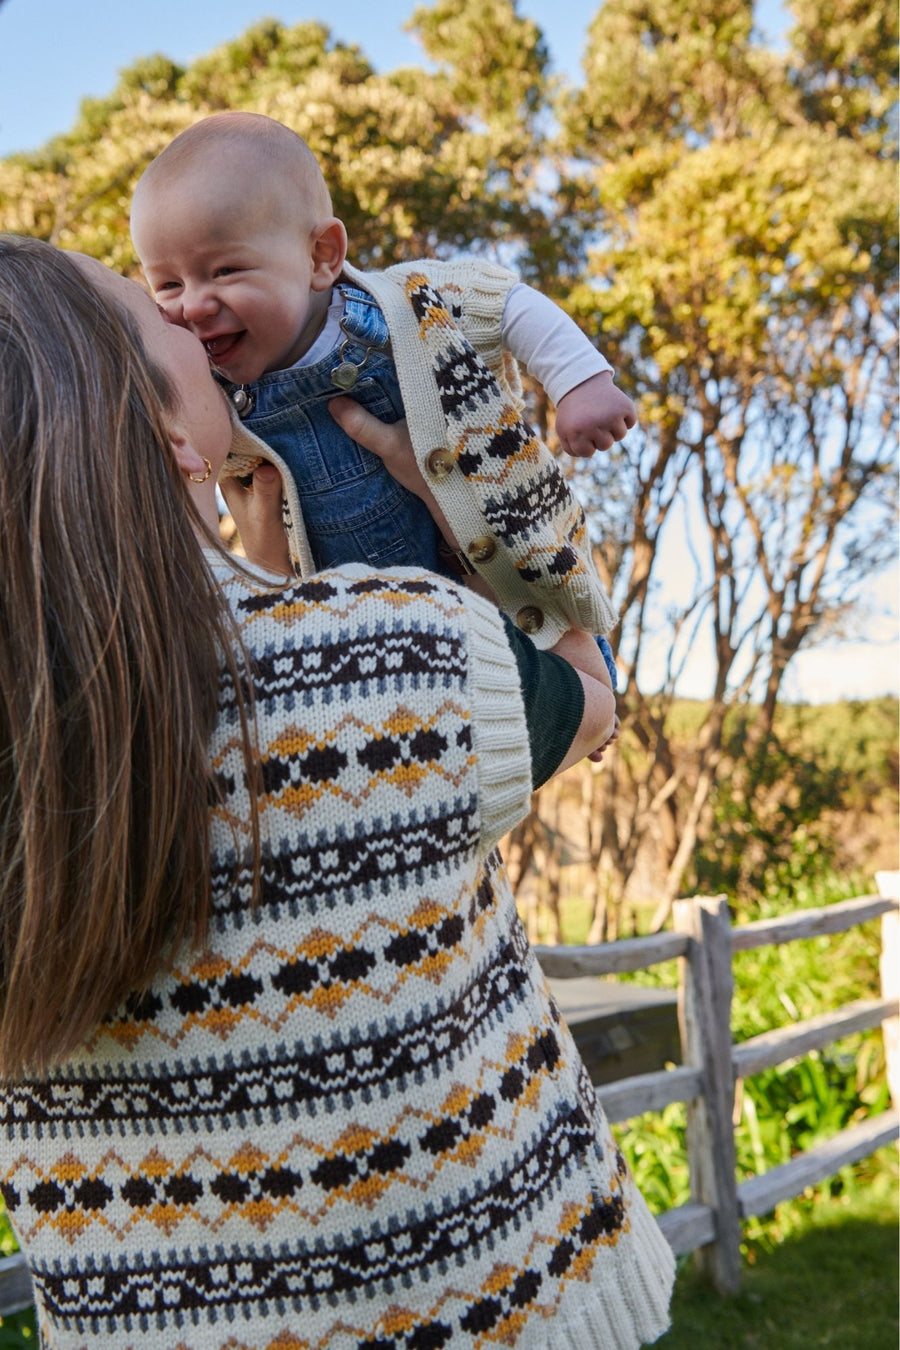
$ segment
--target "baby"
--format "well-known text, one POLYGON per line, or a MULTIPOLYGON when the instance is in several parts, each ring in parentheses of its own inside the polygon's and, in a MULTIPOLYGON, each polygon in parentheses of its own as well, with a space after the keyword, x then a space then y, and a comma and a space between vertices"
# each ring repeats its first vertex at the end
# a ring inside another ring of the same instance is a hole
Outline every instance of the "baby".
MULTIPOLYGON (((636 422, 633 404, 613 383, 612 368, 562 310, 503 268, 472 258, 402 264, 379 272, 363 272, 346 263, 347 231, 335 214, 320 166, 305 141, 279 122, 253 113, 221 113, 195 124, 176 138, 147 168, 135 190, 130 221, 134 244, 157 302, 169 320, 197 334, 245 426, 266 444, 271 458, 295 485, 302 512, 292 549, 301 571, 361 560, 374 566, 417 565, 452 574, 477 571, 519 627, 547 647, 569 626, 607 633, 617 618, 591 560, 584 519, 553 459, 521 417, 519 361, 540 381, 557 406, 557 431, 564 447, 575 456, 609 448, 636 422), (348 437, 327 410, 330 399, 347 392, 384 422, 406 417, 426 492, 418 495, 393 479, 380 460, 348 437), (443 534, 423 499, 432 495, 443 534)), ((598 638, 614 683, 615 671, 607 642, 598 638)))

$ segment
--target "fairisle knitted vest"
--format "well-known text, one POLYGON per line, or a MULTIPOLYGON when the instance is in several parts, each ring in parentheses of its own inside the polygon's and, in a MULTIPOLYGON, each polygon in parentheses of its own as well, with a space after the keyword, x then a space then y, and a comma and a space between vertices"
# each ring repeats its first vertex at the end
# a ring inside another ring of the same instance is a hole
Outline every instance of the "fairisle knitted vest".
MULTIPOLYGON (((400 264, 380 272, 363 272, 346 265, 344 275, 376 298, 387 323, 412 442, 421 471, 474 568, 485 578, 505 612, 542 648, 552 646, 569 627, 607 634, 618 618, 594 566, 583 510, 572 494, 554 458, 522 416, 522 388, 516 361, 501 347, 500 326, 506 295, 518 279, 513 272, 469 257, 455 262, 430 261, 400 264)), ((287 494, 292 553, 301 576, 313 569, 302 523, 302 506, 290 484, 287 494)), ((259 461, 260 443, 242 427, 226 472, 244 475, 259 461)), ((290 481, 278 454, 266 448, 265 453, 290 481)))
POLYGON ((672 1256, 633 1185, 525 939, 494 844, 527 809, 530 786, 526 728, 512 653, 493 607, 437 578, 403 569, 377 578, 351 567, 272 593, 216 564, 253 662, 262 778, 263 896, 251 911, 247 853, 248 804, 233 695, 224 681, 210 756, 221 798, 212 820, 214 920, 203 950, 183 950, 147 992, 122 1006, 83 1048, 49 1077, 0 1089, 2 1193, 32 1269, 45 1344, 58 1350, 467 1350, 501 1344, 527 1350, 630 1350, 664 1330, 672 1256))

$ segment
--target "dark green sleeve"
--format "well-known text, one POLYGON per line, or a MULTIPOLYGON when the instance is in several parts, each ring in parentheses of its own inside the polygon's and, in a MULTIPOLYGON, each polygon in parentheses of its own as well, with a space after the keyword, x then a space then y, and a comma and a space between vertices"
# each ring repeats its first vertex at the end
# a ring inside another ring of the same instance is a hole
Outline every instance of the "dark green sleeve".
POLYGON ((554 653, 539 651, 527 636, 518 630, 507 617, 503 616, 510 645, 516 659, 524 702, 529 737, 533 788, 537 788, 547 781, 565 757, 582 720, 584 709, 584 692, 579 676, 569 663, 554 653))

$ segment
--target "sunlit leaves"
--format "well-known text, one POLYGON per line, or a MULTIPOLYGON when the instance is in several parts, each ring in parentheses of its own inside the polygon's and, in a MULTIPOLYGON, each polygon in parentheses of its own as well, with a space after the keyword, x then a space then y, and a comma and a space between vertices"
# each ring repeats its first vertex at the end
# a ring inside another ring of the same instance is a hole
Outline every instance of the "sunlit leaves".
POLYGON ((405 69, 378 76, 358 47, 334 42, 326 25, 314 21, 290 27, 266 20, 182 70, 164 56, 145 57, 124 72, 108 99, 85 101, 74 130, 35 154, 0 163, 0 208, 4 226, 87 251, 128 272, 137 266, 128 241, 128 208, 135 181, 151 158, 179 131, 202 116, 230 107, 262 112, 286 122, 306 138, 322 162, 338 211, 349 228, 352 260, 362 264, 388 263, 406 257, 508 241, 517 245, 544 222, 529 199, 540 143, 535 121, 544 103, 545 52, 536 26, 517 20, 512 4, 500 0, 486 11, 445 5, 441 15, 419 14, 431 41, 442 47, 438 70, 405 69), (480 67, 505 72, 485 85, 480 67))

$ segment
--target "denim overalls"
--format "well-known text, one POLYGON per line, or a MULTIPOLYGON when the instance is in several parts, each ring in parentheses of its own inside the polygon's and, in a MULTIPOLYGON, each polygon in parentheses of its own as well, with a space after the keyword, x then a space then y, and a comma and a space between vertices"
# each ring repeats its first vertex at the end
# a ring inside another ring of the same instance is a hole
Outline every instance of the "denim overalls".
POLYGON ((318 569, 353 562, 366 562, 378 568, 412 564, 448 574, 437 553, 438 530, 425 504, 392 478, 379 458, 347 436, 327 411, 329 400, 345 391, 378 419, 391 424, 404 416, 397 374, 389 344, 386 321, 375 300, 364 291, 343 284, 344 310, 341 325, 347 340, 314 365, 267 373, 246 388, 253 406, 241 417, 247 427, 280 454, 293 476, 302 503, 304 522, 312 555, 318 569), (357 377, 350 387, 338 385, 330 377, 339 366, 357 377))
MULTIPOLYGON (((317 568, 362 561, 378 568, 403 565, 424 567, 458 580, 458 572, 438 555, 439 532, 425 504, 391 477, 380 459, 347 436, 327 411, 328 400, 345 391, 378 419, 390 424, 405 416, 396 368, 390 348, 387 324, 377 303, 368 293, 345 283, 339 286, 345 302, 341 325, 347 339, 314 365, 267 373, 245 388, 253 406, 240 414, 247 427, 281 456, 293 476, 300 497, 309 545, 317 568), (356 378, 350 386, 333 381, 332 372, 356 368, 356 378)), ((616 671, 612 650, 604 637, 596 639, 615 688, 616 671)))

